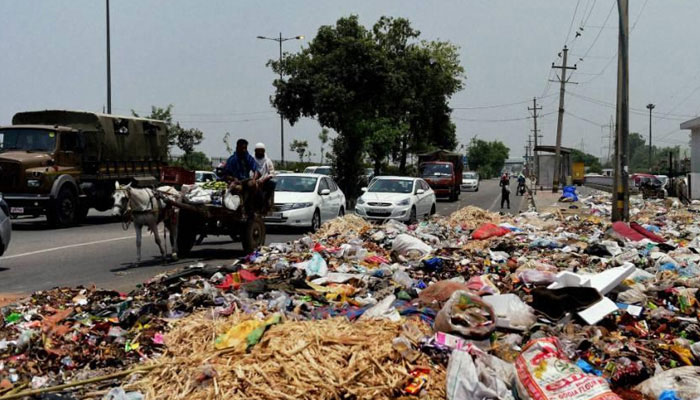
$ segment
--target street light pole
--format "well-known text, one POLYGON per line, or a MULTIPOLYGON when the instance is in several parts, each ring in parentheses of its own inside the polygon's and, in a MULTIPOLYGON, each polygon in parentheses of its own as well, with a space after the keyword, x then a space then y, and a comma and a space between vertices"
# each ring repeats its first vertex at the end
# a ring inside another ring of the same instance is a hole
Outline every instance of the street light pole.
POLYGON ((649 158, 648 163, 649 173, 651 173, 652 169, 652 111, 655 107, 655 105, 651 103, 650 103, 645 107, 650 110, 649 111, 649 158))
MULTIPOLYGON (((283 42, 294 39, 299 40, 303 39, 305 36, 301 35, 293 37, 283 38, 281 31, 278 38, 273 38, 261 36, 257 36, 258 39, 277 41, 279 45, 279 52, 280 74, 280 82, 283 78, 283 76, 281 68, 281 64, 283 56, 282 45, 283 42)), ((284 136, 284 118, 282 113, 280 111, 280 124, 281 146, 281 161, 283 165, 285 161, 284 154, 284 143, 285 145, 284 136)))

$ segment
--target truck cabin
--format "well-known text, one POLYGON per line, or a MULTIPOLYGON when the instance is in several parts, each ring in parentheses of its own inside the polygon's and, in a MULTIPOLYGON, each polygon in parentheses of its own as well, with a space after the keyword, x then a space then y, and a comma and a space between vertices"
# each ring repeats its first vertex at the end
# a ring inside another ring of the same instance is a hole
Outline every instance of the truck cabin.
POLYGON ((84 141, 81 133, 71 128, 55 126, 29 125, 21 125, 17 126, 0 127, 0 152, 4 153, 13 151, 17 152, 36 153, 43 153, 52 154, 58 151, 66 152, 77 151, 82 149, 84 141))
POLYGON ((448 177, 452 176, 453 172, 453 167, 452 163, 448 162, 430 162, 421 164, 421 178, 433 178, 448 177))

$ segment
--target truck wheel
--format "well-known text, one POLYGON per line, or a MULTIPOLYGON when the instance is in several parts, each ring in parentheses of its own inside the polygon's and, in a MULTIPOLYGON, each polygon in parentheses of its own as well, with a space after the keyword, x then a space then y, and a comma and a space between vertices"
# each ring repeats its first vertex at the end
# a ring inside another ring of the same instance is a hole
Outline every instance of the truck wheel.
POLYGON ((77 223, 78 209, 78 201, 77 197, 73 191, 67 187, 63 187, 59 192, 57 197, 54 199, 54 203, 47 215, 47 219, 52 227, 67 227, 75 225, 77 223))
POLYGON ((188 257, 195 243, 198 230, 194 219, 186 213, 181 211, 178 221, 178 233, 177 237, 178 255, 188 257))
POLYGON ((244 227, 244 231, 241 236, 243 249, 246 254, 250 254, 251 253, 264 244, 266 235, 265 226, 263 220, 258 216, 248 218, 244 227))

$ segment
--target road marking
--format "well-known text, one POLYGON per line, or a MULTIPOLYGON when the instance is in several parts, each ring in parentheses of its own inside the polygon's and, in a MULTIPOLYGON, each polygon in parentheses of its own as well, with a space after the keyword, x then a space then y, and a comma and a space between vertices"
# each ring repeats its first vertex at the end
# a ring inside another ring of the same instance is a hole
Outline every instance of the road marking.
POLYGON ((122 237, 89 242, 69 245, 46 249, 8 256, 0 257, 0 260, 4 260, 28 256, 50 252, 62 250, 79 247, 87 246, 97 244, 107 243, 115 241, 130 239, 135 239, 135 236, 126 236, 122 237))

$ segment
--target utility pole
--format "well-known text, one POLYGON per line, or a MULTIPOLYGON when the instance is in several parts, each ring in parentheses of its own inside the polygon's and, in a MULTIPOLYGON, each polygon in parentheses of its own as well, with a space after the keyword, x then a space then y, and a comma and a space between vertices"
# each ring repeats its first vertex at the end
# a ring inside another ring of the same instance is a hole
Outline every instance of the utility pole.
POLYGON ((109 0, 106 0, 106 53, 107 75, 107 113, 111 115, 111 61, 110 28, 110 9, 109 0))
POLYGON ((538 114, 537 113, 538 110, 542 110, 541 106, 538 107, 536 97, 533 97, 533 108, 528 107, 528 110, 533 112, 533 117, 534 129, 532 130, 534 137, 534 147, 532 153, 534 157, 534 161, 533 170, 535 178, 535 182, 538 183, 539 177, 539 159, 537 150, 538 144, 538 137, 541 137, 538 132, 537 123, 538 114))
POLYGON ((528 139, 526 149, 526 153, 528 153, 529 152, 527 160, 529 166, 528 168, 529 174, 531 177, 533 172, 534 166, 534 148, 532 147, 533 143, 533 141, 532 136, 528 135, 528 139))
POLYGON ((562 129, 564 110, 565 86, 568 83, 575 83, 567 81, 566 76, 567 70, 576 70, 576 64, 572 67, 567 66, 567 57, 568 49, 565 45, 562 52, 563 54, 563 62, 561 66, 557 66, 552 63, 552 68, 561 69, 561 76, 558 81, 560 84, 560 92, 557 129, 555 153, 555 166, 552 190, 553 193, 558 192, 561 174, 561 159, 560 161, 561 151, 562 129))
POLYGON ((655 107, 655 105, 651 103, 650 103, 645 107, 650 110, 649 111, 649 156, 648 165, 649 173, 651 173, 652 169, 652 111, 655 107))
POLYGON ((614 180, 615 178, 615 191, 613 198, 612 221, 629 221, 629 183, 628 156, 627 152, 629 128, 629 86, 628 53, 629 28, 628 23, 628 0, 617 0, 619 15, 618 67, 617 104, 617 111, 614 180))

